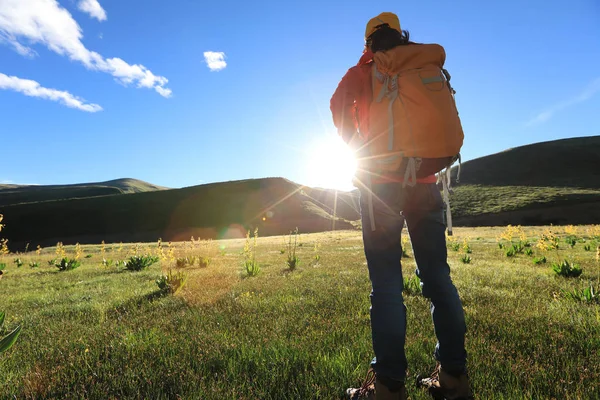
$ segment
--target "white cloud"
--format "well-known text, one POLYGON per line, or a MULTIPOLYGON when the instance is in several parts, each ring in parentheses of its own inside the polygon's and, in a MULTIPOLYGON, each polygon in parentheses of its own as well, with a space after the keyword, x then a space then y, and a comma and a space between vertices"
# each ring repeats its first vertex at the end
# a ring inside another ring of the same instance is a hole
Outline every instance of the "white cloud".
POLYGON ((158 86, 160 87, 156 87, 155 89, 158 93, 164 97, 168 98, 172 96, 172 90, 167 88, 165 88, 158 86))
POLYGON ((596 93, 600 92, 600 78, 597 78, 585 87, 583 91, 576 96, 555 105, 540 113, 529 121, 525 126, 531 126, 541 124, 551 119, 556 113, 573 106, 586 101, 593 97, 596 93))
POLYGON ((106 12, 99 3, 98 0, 80 0, 78 3, 78 9, 88 14, 93 18, 95 18, 99 21, 105 21, 107 18, 106 12))
POLYGON ((207 62, 208 68, 212 71, 219 71, 224 69, 228 65, 225 61, 225 52, 217 52, 207 51, 203 53, 206 64, 207 62))
POLYGON ((0 72, 0 90, 12 90, 23 94, 27 96, 36 97, 53 101, 56 101, 68 107, 77 109, 88 112, 95 112, 102 111, 102 107, 96 104, 87 103, 82 99, 73 95, 69 92, 46 88, 41 86, 38 82, 31 80, 23 79, 13 76, 8 76, 0 72))
POLYGON ((34 50, 30 48, 19 43, 13 36, 6 34, 0 31, 0 43, 4 43, 9 45, 13 47, 16 52, 25 57, 29 58, 33 58, 38 54, 34 50))
POLYGON ((55 53, 65 56, 74 61, 82 63, 86 68, 111 74, 119 81, 124 84, 133 84, 139 87, 152 88, 166 98, 171 95, 171 90, 165 87, 168 81, 165 77, 155 75, 144 66, 139 64, 131 65, 119 58, 112 58, 106 59, 101 55, 93 51, 88 50, 81 41, 83 37, 81 28, 66 9, 60 6, 56 0, 0 0, 0 41, 10 45, 21 54, 32 56, 36 53, 29 46, 36 43, 42 44, 55 53))

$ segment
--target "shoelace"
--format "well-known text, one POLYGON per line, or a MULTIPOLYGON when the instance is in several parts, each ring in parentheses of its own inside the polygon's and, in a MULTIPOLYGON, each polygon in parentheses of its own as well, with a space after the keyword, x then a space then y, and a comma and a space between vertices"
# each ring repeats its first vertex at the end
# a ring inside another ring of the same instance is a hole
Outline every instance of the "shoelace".
POLYGON ((439 374, 441 365, 438 361, 434 370, 430 376, 431 383, 432 382, 439 382, 439 374))
POLYGON ((371 386, 374 385, 376 378, 375 372, 372 368, 368 370, 368 371, 364 381, 360 388, 358 390, 358 395, 362 397, 364 396, 368 396, 369 392, 373 390, 371 386))

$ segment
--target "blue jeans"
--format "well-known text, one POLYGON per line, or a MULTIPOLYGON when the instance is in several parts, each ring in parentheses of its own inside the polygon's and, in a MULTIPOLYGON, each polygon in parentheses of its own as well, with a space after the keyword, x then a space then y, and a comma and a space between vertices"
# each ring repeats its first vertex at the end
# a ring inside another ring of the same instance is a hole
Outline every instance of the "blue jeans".
POLYGON ((364 246, 372 288, 370 296, 371 304, 370 310, 373 348, 375 355, 371 365, 378 376, 397 381, 404 381, 408 364, 405 356, 406 312, 402 293, 403 289, 401 233, 406 220, 417 268, 416 273, 421 281, 422 294, 431 301, 431 313, 438 343, 435 348, 434 356, 441 364, 444 369, 450 372, 461 372, 466 370, 466 353, 464 342, 466 328, 462 304, 457 291, 450 277, 450 269, 448 264, 442 198, 435 184, 418 184, 413 187, 403 187, 399 182, 372 185, 374 216, 376 230, 372 232, 367 193, 361 192, 361 209, 364 246))

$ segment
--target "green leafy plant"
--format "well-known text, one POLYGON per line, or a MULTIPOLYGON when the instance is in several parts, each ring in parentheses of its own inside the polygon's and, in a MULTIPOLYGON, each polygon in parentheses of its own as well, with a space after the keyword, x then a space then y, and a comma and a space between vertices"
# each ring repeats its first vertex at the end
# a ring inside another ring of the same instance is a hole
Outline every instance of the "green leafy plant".
POLYGON ((529 249, 530 245, 528 242, 522 241, 518 241, 520 242, 512 243, 509 247, 505 247, 505 253, 506 257, 513 257, 517 255, 518 254, 523 254, 524 252, 529 255, 529 251, 525 251, 527 250, 531 250, 530 247, 529 249))
POLYGON ((567 260, 565 260, 561 263, 553 263, 552 268, 555 273, 560 276, 567 277, 577 277, 581 275, 582 269, 577 264, 571 263, 567 260))
POLYGON ((561 290, 561 293, 567 298, 575 301, 587 303, 595 303, 600 304, 600 296, 597 289, 594 287, 593 283, 590 282, 589 286, 587 286, 580 290, 576 288, 571 291, 561 290))
POLYGON ((88 259, 93 257, 93 254, 88 254, 84 256, 86 257, 84 258, 87 258, 88 259))
POLYGON ((287 258, 286 263, 290 270, 294 270, 300 263, 300 258, 296 255, 297 243, 298 233, 298 229, 296 226, 295 230, 290 232, 287 251, 288 255, 287 258), (292 236, 293 234, 294 241, 292 245, 292 236))
POLYGON ((56 260, 57 259, 50 259, 52 260, 48 260, 47 262, 49 266, 55 266, 56 260))
POLYGON ((111 267, 109 266, 113 265, 113 261, 111 259, 107 259, 103 258, 102 261, 102 266, 105 267, 111 267))
POLYGON ((402 255, 401 253, 401 258, 410 258, 408 251, 410 245, 409 236, 410 235, 402 235, 401 238, 401 249, 402 255))
POLYGON ((415 275, 411 277, 403 279, 403 292, 405 293, 414 295, 423 293, 422 292, 420 282, 421 284, 421 282, 418 276, 415 275))
POLYGON ((529 248, 526 248, 524 253, 528 256, 532 256, 533 254, 533 249, 529 248))
POLYGON ((521 254, 523 253, 527 243, 520 241, 516 243, 513 243, 512 246, 513 251, 514 249, 515 254, 521 254))
POLYGON ((574 236, 568 236, 565 238, 565 242, 570 245, 571 249, 572 248, 576 245, 577 241, 577 238, 574 236))
POLYGON ((124 266, 126 270, 133 271, 140 271, 145 269, 149 267, 153 264, 159 261, 159 257, 151 255, 133 255, 128 260, 124 262, 124 266))
POLYGON ((447 246, 453 251, 459 251, 461 246, 461 244, 457 242, 452 242, 447 246))
POLYGON ((534 264, 538 265, 541 264, 545 264, 547 261, 546 257, 544 256, 540 257, 535 257, 533 260, 534 264))
POLYGON ((29 267, 33 268, 37 268, 39 267, 39 263, 36 261, 32 261, 29 263, 29 267))
POLYGON ((70 259, 66 257, 65 257, 60 260, 61 261, 56 261, 55 260, 54 265, 59 271, 63 271, 72 270, 78 268, 81 264, 80 260, 74 259, 70 259))
POLYGON ((19 258, 15 258, 17 259, 14 259, 13 263, 19 268, 23 266, 23 261, 19 258))
POLYGON ((499 249, 503 249, 504 248, 504 244, 502 243, 498 243, 498 247, 499 249))
MULTIPOLYGON (((21 330, 21 326, 17 326, 17 327, 1 339, 0 340, 0 353, 4 352, 13 346, 20 334, 21 330)), ((2 330, 5 318, 5 313, 0 311, 0 333, 2 330)))
POLYGON ((245 260, 245 261, 244 265, 247 276, 252 277, 256 276, 259 274, 260 270, 260 264, 255 260, 245 260))
POLYGON ((166 275, 161 276, 155 281, 160 291, 166 294, 174 294, 178 292, 185 284, 187 280, 187 274, 182 271, 178 271, 174 273, 170 268, 166 275))
POLYGON ((465 238, 462 244, 462 249, 465 253, 466 254, 472 254, 472 250, 469 243, 468 242, 465 238))
POLYGON ((587 244, 589 245, 584 245, 584 250, 589 252, 590 250, 591 252, 591 245, 587 244))
POLYGON ((251 277, 259 275, 260 270, 260 266, 256 259, 256 250, 258 234, 258 228, 255 228, 254 232, 254 236, 251 241, 249 229, 247 232, 245 244, 243 252, 244 256, 244 268, 246 272, 247 276, 251 277))
POLYGON ((6 267, 6 263, 0 263, 0 271, 4 270, 6 267))
POLYGON ((175 260, 175 266, 179 268, 183 268, 187 266, 193 266, 197 264, 200 267, 207 267, 210 263, 210 258, 201 256, 188 256, 184 257, 180 257, 175 260))
POLYGON ((462 263, 467 264, 468 264, 472 261, 471 257, 467 254, 464 254, 466 255, 462 255, 464 256, 460 258, 462 259, 460 259, 462 263))
POLYGON ((314 245, 314 263, 317 264, 318 264, 321 258, 319 251, 321 247, 321 245, 317 240, 314 245))
POLYGON ((407 248, 403 246, 401 249, 402 249, 402 253, 401 258, 410 258, 409 255, 407 248))
MULTIPOLYGON (((178 268, 183 268, 187 266, 189 262, 189 258, 187 257, 180 257, 175 260, 175 266, 178 268)), ((192 261, 192 266, 193 264, 193 259, 192 261)))
POLYGON ((198 257, 197 258, 197 262, 199 267, 205 268, 209 266, 211 262, 211 259, 207 257, 200 256, 198 257))

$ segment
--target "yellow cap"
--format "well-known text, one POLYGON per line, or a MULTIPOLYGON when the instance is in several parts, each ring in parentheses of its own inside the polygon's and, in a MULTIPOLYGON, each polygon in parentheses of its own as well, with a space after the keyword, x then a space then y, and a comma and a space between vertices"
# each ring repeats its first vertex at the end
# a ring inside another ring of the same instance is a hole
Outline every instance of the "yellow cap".
POLYGON ((373 18, 367 23, 365 34, 365 39, 369 38, 377 29, 378 26, 385 24, 389 25, 389 27, 398 31, 401 32, 401 28, 399 19, 397 15, 393 13, 389 12, 384 12, 373 18))

